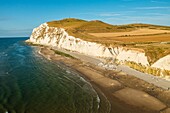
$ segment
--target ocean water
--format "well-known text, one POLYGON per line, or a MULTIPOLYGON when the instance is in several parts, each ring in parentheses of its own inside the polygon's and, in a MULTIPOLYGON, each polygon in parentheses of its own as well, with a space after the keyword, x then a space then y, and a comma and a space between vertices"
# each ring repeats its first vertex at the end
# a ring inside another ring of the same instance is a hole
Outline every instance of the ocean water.
POLYGON ((38 49, 37 47, 32 47, 25 44, 24 41, 28 38, 0 38, 0 113, 103 113, 107 113, 107 110, 101 110, 100 100, 96 92, 89 83, 80 77, 77 73, 73 73, 69 70, 63 67, 45 59, 37 53, 38 49))

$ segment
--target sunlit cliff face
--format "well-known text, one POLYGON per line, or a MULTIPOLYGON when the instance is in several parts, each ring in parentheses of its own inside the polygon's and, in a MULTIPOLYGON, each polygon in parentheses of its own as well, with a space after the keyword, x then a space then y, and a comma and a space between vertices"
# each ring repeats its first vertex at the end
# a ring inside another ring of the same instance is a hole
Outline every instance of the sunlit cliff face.
POLYGON ((39 44, 48 46, 62 48, 67 50, 74 51, 84 54, 97 57, 108 58, 108 57, 111 58, 115 59, 122 63, 127 61, 134 62, 141 65, 146 66, 146 67, 149 66, 162 69, 169 70, 170 70, 170 55, 167 55, 167 56, 160 59, 152 65, 149 64, 147 56, 145 56, 145 53, 140 51, 128 49, 126 49, 122 47, 107 47, 103 45, 98 43, 85 41, 79 38, 76 38, 72 36, 68 36, 70 35, 62 28, 53 27, 49 27, 47 23, 45 23, 41 25, 33 30, 32 34, 29 40, 26 40, 35 44, 39 44))

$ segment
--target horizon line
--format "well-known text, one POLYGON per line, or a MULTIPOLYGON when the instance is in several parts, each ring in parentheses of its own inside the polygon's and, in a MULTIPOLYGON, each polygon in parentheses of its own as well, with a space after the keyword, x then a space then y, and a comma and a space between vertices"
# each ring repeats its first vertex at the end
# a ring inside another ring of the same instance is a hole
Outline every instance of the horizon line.
POLYGON ((0 38, 29 38, 31 36, 0 36, 0 38))

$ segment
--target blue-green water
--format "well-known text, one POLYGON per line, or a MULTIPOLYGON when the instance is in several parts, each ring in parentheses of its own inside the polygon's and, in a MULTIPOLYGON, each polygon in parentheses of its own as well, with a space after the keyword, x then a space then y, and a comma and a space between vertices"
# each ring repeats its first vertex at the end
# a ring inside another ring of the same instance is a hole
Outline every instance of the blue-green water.
POLYGON ((75 73, 70 73, 70 70, 64 68, 47 60, 38 54, 37 53, 38 49, 36 47, 32 47, 25 44, 24 41, 27 38, 12 38, 10 39, 0 38, 0 113, 98 113, 99 103, 99 99, 97 94, 90 84, 88 83, 77 74, 75 73))

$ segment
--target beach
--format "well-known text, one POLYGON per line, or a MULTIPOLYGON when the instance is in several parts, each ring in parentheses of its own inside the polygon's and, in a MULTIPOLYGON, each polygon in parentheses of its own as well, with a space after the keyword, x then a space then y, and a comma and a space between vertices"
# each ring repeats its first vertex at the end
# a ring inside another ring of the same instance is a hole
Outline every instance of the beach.
POLYGON ((39 53, 45 57, 46 58, 62 66, 65 66, 71 70, 75 71, 77 73, 90 83, 93 87, 98 93, 100 97, 100 103, 101 107, 104 107, 111 106, 110 113, 160 113, 158 112, 166 113, 167 110, 169 113, 170 101, 170 91, 158 87, 134 76, 129 75, 123 72, 112 70, 107 70, 104 68, 100 67, 96 65, 97 61, 92 63, 80 60, 76 58, 65 57, 60 55, 55 54, 55 52, 49 48, 47 47, 41 47, 39 53), (105 103, 106 102, 102 101, 107 99, 111 105, 105 105, 105 103), (102 98, 106 98, 106 99, 102 99, 102 98))

